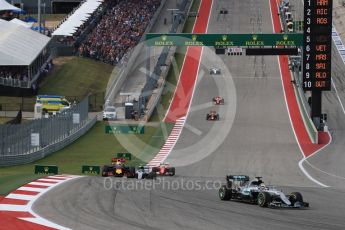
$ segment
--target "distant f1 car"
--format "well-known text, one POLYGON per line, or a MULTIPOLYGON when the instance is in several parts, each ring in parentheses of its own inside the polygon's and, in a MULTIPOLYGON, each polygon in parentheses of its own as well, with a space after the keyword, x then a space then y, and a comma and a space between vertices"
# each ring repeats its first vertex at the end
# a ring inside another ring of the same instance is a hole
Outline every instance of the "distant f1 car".
POLYGON ((161 163, 158 167, 154 167, 152 168, 152 172, 156 173, 156 175, 167 176, 174 176, 175 174, 175 167, 169 167, 171 166, 167 163, 161 163))
POLYGON ((123 158, 117 158, 113 157, 111 161, 111 165, 104 165, 102 169, 102 176, 105 177, 111 176, 118 177, 122 177, 126 176, 128 178, 135 178, 136 176, 136 171, 134 167, 129 167, 125 166, 125 161, 127 161, 123 158))
POLYGON ((221 96, 217 96, 213 98, 212 101, 213 101, 215 105, 219 105, 224 104, 224 98, 220 97, 221 96))
POLYGON ((206 120, 213 120, 211 121, 219 120, 219 114, 215 111, 212 110, 211 112, 206 115, 206 120))
POLYGON ((309 207, 309 203, 303 201, 301 193, 297 192, 293 192, 288 195, 286 195, 281 191, 272 186, 265 186, 263 180, 262 182, 261 177, 256 177, 256 179, 251 181, 249 180, 249 176, 243 175, 227 175, 226 178, 227 184, 222 186, 219 190, 219 196, 221 200, 230 200, 241 201, 250 203, 257 204, 261 207, 268 207, 291 208, 300 208, 309 207))
POLYGON ((221 69, 219 68, 211 68, 210 71, 210 75, 220 75, 221 73, 221 69))

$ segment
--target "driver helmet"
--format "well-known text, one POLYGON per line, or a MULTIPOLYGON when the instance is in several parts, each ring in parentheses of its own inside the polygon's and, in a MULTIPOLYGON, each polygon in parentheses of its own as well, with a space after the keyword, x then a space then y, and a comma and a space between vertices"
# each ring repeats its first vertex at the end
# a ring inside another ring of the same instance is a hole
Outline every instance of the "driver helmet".
POLYGON ((261 190, 266 190, 267 188, 265 184, 263 183, 262 182, 259 186, 261 190))

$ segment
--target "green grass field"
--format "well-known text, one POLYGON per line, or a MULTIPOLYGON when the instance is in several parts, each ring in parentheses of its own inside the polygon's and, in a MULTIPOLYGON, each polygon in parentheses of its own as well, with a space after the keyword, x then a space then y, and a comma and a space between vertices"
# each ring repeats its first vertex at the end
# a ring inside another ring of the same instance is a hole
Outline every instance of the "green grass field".
POLYGON ((97 122, 95 126, 86 134, 80 138, 74 143, 63 149, 45 158, 33 163, 19 166, 5 167, 0 168, 0 195, 4 195, 22 185, 42 176, 34 174, 34 164, 49 165, 57 165, 59 168, 59 174, 81 174, 81 165, 97 165, 101 166, 105 164, 110 163, 110 159, 115 156, 119 152, 129 152, 121 143, 125 143, 135 146, 136 151, 131 151, 133 158, 127 165, 137 165, 148 162, 159 150, 165 141, 164 132, 166 127, 169 134, 173 125, 169 124, 150 126, 145 126, 145 134, 105 134, 105 122, 97 122))
POLYGON ((61 65, 57 66, 52 75, 45 80, 43 82, 39 90, 39 94, 51 94, 57 92, 62 95, 67 96, 84 96, 90 93, 91 94, 102 92, 105 90, 106 86, 114 68, 113 66, 89 59, 76 57, 71 57, 61 65))
MULTIPOLYGON (((95 94, 99 102, 98 104, 103 104, 103 95, 109 79, 111 75, 116 75, 117 69, 113 66, 89 59, 76 57, 69 57, 67 58, 59 58, 53 62, 58 64, 56 64, 51 74, 47 78, 43 80, 40 86, 39 94, 54 94, 66 96, 68 98, 74 98, 81 99, 88 94, 95 94)), ((34 97, 30 98, 14 97, 0 97, 0 106, 1 110, 16 111, 20 109, 23 104, 23 111, 33 111, 35 101, 34 97)))

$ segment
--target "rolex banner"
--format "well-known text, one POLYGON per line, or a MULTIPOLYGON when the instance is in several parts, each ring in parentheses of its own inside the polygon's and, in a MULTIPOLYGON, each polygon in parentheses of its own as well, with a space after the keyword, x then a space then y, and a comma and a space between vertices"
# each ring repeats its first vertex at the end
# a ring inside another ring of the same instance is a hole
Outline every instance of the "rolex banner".
POLYGON ((35 174, 58 174, 58 166, 52 165, 35 165, 35 174))
POLYGON ((100 174, 100 166, 93 166, 87 165, 83 165, 82 168, 82 173, 85 174, 98 174, 96 175, 100 174))

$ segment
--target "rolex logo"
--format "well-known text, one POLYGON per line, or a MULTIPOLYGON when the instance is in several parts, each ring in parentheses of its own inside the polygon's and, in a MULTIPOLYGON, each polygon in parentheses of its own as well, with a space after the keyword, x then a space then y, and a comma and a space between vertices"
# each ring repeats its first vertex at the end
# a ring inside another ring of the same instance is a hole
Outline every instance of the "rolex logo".
POLYGON ((48 167, 44 167, 44 171, 46 174, 49 170, 49 168, 48 167))
POLYGON ((93 167, 90 166, 89 169, 89 171, 93 171, 93 167))
POLYGON ((255 42, 256 41, 258 37, 257 35, 253 35, 252 38, 255 42))
POLYGON ((162 35, 161 37, 162 41, 166 41, 167 39, 167 35, 162 35))
POLYGON ((288 35, 283 35, 283 39, 284 41, 288 40, 288 35))
POLYGON ((197 40, 197 35, 192 35, 192 40, 195 41, 197 40))
POLYGON ((227 35, 222 35, 222 40, 225 41, 228 39, 227 35))

